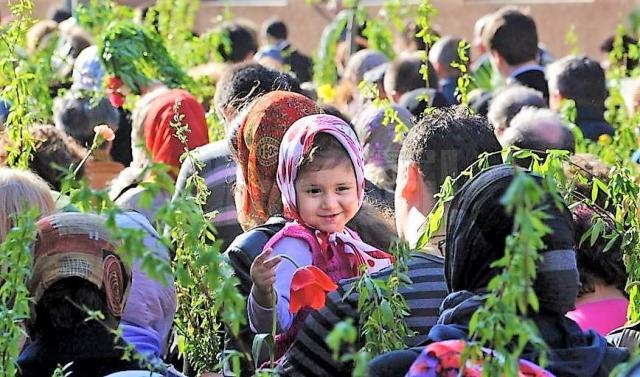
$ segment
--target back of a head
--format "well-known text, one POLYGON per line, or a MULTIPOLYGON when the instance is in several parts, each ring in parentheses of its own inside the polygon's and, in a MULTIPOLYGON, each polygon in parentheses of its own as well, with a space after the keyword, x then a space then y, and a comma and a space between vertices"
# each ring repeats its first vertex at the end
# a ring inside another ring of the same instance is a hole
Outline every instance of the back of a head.
POLYGON ((428 81, 424 79, 420 71, 423 64, 422 60, 415 56, 405 56, 397 59, 390 64, 385 73, 384 80, 384 88, 388 95, 393 92, 401 95, 412 90, 420 88, 437 88, 438 80, 432 65, 428 62, 428 73, 429 71, 428 81))
POLYGON ((514 8, 505 8, 493 14, 487 25, 485 27, 482 34, 484 44, 490 51, 495 51, 502 56, 508 65, 515 66, 536 59, 538 52, 538 40, 537 29, 534 20, 529 16, 514 8))
POLYGON ((119 113, 109 102, 106 98, 100 99, 97 103, 93 104, 90 98, 79 98, 72 93, 63 97, 59 97, 54 100, 53 112, 54 122, 57 127, 66 134, 74 139, 81 145, 86 148, 90 148, 95 135, 94 131, 94 127, 105 124, 114 130, 118 128, 119 120, 119 113))
POLYGON ((508 128, 514 116, 519 113, 523 107, 546 108, 546 102, 540 92, 534 89, 518 85, 514 85, 506 87, 495 95, 489 106, 487 117, 495 129, 508 128))
POLYGON ((505 131, 504 136, 500 139, 503 145, 513 145, 521 148, 542 151, 553 149, 567 150, 573 153, 575 150, 575 142, 573 134, 569 128, 565 126, 559 115, 553 111, 548 109, 527 108, 525 107, 515 116, 511 122, 511 126, 505 131))
POLYGON ((223 29, 226 33, 230 41, 230 51, 226 51, 225 46, 221 44, 218 49, 220 54, 226 62, 236 63, 241 62, 255 54, 258 48, 254 32, 246 25, 238 23, 231 23, 223 26, 223 29))
POLYGON ((418 88, 403 94, 397 103, 411 112, 416 122, 424 117, 425 110, 429 107, 442 108, 448 106, 448 102, 442 93, 432 88, 418 88))
POLYGON ((286 24, 281 20, 277 19, 273 19, 265 23, 264 30, 263 34, 268 37, 270 37, 276 40, 286 40, 288 37, 288 32, 286 24))
POLYGON ((551 94, 558 93, 564 98, 575 100, 576 106, 594 107, 599 108, 604 107, 604 102, 608 94, 604 71, 598 62, 585 56, 567 56, 551 64, 548 68, 549 87, 551 94))
MULTIPOLYGON (((625 55, 625 63, 626 69, 628 74, 637 67, 640 59, 629 52, 633 49, 638 45, 638 41, 627 33, 622 36, 621 44, 622 50, 625 55)), ((617 42, 617 36, 614 35, 606 39, 600 46, 600 51, 607 54, 614 50, 617 42)))
MULTIPOLYGON (((398 160, 412 162, 417 164, 425 182, 434 192, 439 192, 441 186, 447 176, 455 177, 477 160, 478 155, 487 152, 499 152, 501 148, 486 118, 470 114, 464 107, 437 109, 427 115, 416 125, 409 132, 403 143, 398 160)), ((489 158, 490 164, 498 164, 502 162, 500 155, 496 153, 489 158)))
POLYGON ((364 49, 357 52, 350 57, 344 72, 344 79, 351 81, 354 85, 358 85, 364 78, 365 73, 379 66, 388 62, 388 59, 385 55, 378 51, 369 49, 364 49))
POLYGON ((6 235, 15 224, 12 215, 16 215, 22 213, 32 206, 36 207, 40 216, 47 216, 56 212, 56 206, 51 192, 48 185, 43 179, 29 171, 25 171, 11 168, 0 168, 0 242, 4 241, 6 235))
POLYGON ((117 252, 117 243, 106 227, 106 219, 97 215, 85 213, 60 213, 40 219, 37 224, 37 237, 32 249, 33 258, 32 273, 27 284, 35 309, 32 316, 30 326, 31 333, 44 336, 62 333, 90 326, 92 321, 84 321, 89 316, 84 308, 101 311, 105 317, 104 324, 114 330, 125 306, 131 281, 131 268, 124 264, 117 252))
MULTIPOLYGON (((55 190, 60 190, 63 178, 67 171, 72 165, 77 167, 81 159, 82 151, 67 142, 64 134, 53 125, 34 125, 31 129, 32 134, 36 142, 36 149, 34 157, 30 162, 30 169, 43 178, 55 190)), ((82 167, 76 177, 81 177, 84 172, 82 167)))
POLYGON ((624 292, 627 280, 627 274, 623 259, 620 239, 616 240, 605 252, 605 248, 609 241, 603 235, 613 233, 615 228, 611 218, 597 215, 595 210, 585 204, 581 204, 572 209, 575 228, 576 258, 581 280, 580 296, 595 292, 596 284, 601 284, 617 288, 620 292, 624 292), (588 239, 580 242, 582 238, 600 217, 605 231, 592 242, 588 239))
POLYGON ((446 71, 449 76, 457 76, 460 74, 460 70, 451 66, 452 62, 461 63, 458 51, 458 46, 462 39, 451 36, 446 36, 441 38, 433 44, 429 51, 429 61, 432 63, 437 62, 442 66, 444 71, 446 71))
MULTIPOLYGON (((450 203, 447 218, 445 256, 445 275, 450 292, 463 290, 476 291, 485 289, 493 277, 500 273, 500 269, 493 266, 494 262, 504 256, 507 237, 513 232, 514 216, 506 210, 502 199, 518 173, 530 175, 538 185, 542 185, 542 178, 510 165, 498 165, 490 168, 476 175, 461 188, 450 203)), ((564 314, 573 307, 579 286, 575 260, 573 236, 574 230, 571 215, 566 205, 546 190, 538 207, 547 214, 543 221, 552 231, 543 237, 544 247, 540 252, 547 257, 537 262, 537 274, 534 288, 539 300, 541 308, 554 313, 564 314)))
POLYGON ((214 100, 216 108, 219 112, 224 113, 226 108, 230 107, 236 112, 241 111, 243 107, 262 95, 269 92, 278 90, 283 91, 290 91, 299 93, 301 91, 298 81, 288 74, 272 70, 256 63, 240 63, 228 67, 223 73, 217 84, 214 100))

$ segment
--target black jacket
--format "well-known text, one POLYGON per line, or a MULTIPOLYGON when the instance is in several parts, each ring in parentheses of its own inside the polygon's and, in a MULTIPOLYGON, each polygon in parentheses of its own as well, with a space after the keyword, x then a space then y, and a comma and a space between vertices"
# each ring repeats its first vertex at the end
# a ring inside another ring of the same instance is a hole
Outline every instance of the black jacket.
MULTIPOLYGON (((240 290, 246 297, 250 293, 252 285, 250 274, 250 268, 253 261, 262 251, 264 246, 273 235, 283 228, 286 222, 284 218, 280 217, 272 217, 264 224, 254 228, 238 236, 231 244, 225 252, 233 269, 235 274, 240 280, 240 290)), ((240 332, 236 338, 232 337, 229 331, 225 331, 225 343, 223 352, 225 356, 234 351, 251 354, 251 350, 254 336, 248 325, 248 318, 245 318, 247 325, 240 329, 240 332)), ((242 376, 249 376, 253 375, 253 365, 245 360, 241 360, 241 366, 242 376)), ((224 376, 232 376, 231 369, 229 363, 225 362, 223 373, 224 376)))
MULTIPOLYGON (((548 84, 543 71, 535 69, 522 72, 508 80, 508 85, 522 85, 536 90, 542 93, 547 103, 549 98, 548 84)), ((473 109, 480 115, 487 115, 489 106, 493 98, 494 92, 485 92, 474 99, 470 104, 473 109)))
POLYGON ((543 71, 539 70, 527 70, 513 77, 514 81, 522 85, 536 90, 542 93, 547 102, 549 98, 548 84, 543 71))

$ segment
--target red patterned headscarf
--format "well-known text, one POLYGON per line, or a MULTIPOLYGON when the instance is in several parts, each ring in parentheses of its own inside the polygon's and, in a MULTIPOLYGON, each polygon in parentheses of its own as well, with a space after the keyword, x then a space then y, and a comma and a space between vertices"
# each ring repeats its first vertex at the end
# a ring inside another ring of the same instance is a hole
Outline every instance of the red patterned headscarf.
POLYGON ((171 125, 176 114, 174 107, 177 101, 179 104, 177 114, 184 116, 180 123, 188 127, 186 145, 190 150, 208 143, 208 130, 204 110, 201 104, 189 93, 180 89, 172 89, 163 92, 150 103, 144 122, 144 132, 146 145, 150 151, 154 162, 170 165, 172 175, 177 175, 181 164, 180 157, 185 152, 185 145, 176 137, 176 131, 171 125))
POLYGON ((281 91, 276 91, 267 94, 258 99, 252 106, 239 125, 237 136, 237 147, 239 171, 238 183, 243 184, 247 187, 241 191, 241 197, 236 204, 241 225, 251 227, 262 224, 272 215, 281 213, 282 209, 281 195, 276 182, 276 176, 278 168, 278 155, 281 142, 286 131, 296 120, 309 115, 321 113, 319 109, 313 101, 299 94, 281 91))
POLYGON ((40 219, 37 224, 37 237, 33 250, 32 274, 28 284, 29 291, 36 303, 42 297, 46 290, 57 281, 71 277, 78 277, 86 280, 94 284, 105 293, 108 308, 111 314, 117 318, 121 317, 126 301, 131 283, 131 271, 116 252, 116 244, 105 225, 105 219, 98 215, 82 213, 60 213, 40 219))

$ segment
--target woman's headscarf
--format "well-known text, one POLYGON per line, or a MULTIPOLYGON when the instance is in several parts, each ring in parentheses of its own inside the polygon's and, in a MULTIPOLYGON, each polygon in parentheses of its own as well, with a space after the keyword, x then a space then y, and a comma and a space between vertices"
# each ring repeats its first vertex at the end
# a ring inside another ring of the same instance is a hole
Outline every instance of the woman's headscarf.
MULTIPOLYGON (((513 181, 516 167, 508 165, 500 165, 482 172, 462 187, 451 203, 447 218, 445 257, 445 276, 450 292, 484 290, 492 278, 501 272, 490 266, 504 255, 506 237, 511 234, 514 220, 512 215, 508 214, 500 201, 513 181)), ((573 242, 573 224, 570 212, 564 205, 560 210, 551 196, 547 194, 543 203, 545 213, 550 217, 543 222, 553 231, 543 238, 545 249, 538 252, 543 256, 537 265, 537 276, 534 287, 540 303, 540 307, 549 311, 564 314, 573 308, 579 285, 573 242)), ((542 179, 536 178, 539 184, 542 179)))
POLYGON ((332 115, 321 114, 305 117, 295 122, 287 131, 280 146, 278 167, 277 184, 281 191, 285 217, 302 222, 298 213, 296 198, 295 185, 299 167, 305 155, 310 151, 315 136, 319 133, 326 133, 336 138, 347 152, 351 160, 355 173, 357 185, 357 191, 359 203, 358 207, 361 207, 364 199, 364 166, 360 144, 354 132, 346 122, 332 115))
POLYGON ((208 129, 204 110, 201 104, 189 93, 180 89, 172 89, 163 92, 150 102, 143 124, 144 136, 147 147, 150 151, 152 157, 155 162, 167 164, 173 169, 176 177, 181 165, 180 158, 186 147, 191 150, 208 143, 208 129), (176 130, 172 125, 175 119, 176 113, 182 116, 180 124, 188 127, 186 134, 186 146, 176 137, 176 130), (177 112, 173 109, 178 102, 177 112))
POLYGON ((121 259, 117 252, 117 243, 105 225, 105 219, 98 215, 82 213, 60 213, 40 219, 37 224, 37 237, 33 250, 32 273, 28 283, 28 289, 35 302, 41 299, 47 288, 62 279, 73 277, 81 278, 94 284, 105 294, 107 306, 111 315, 117 318, 121 317, 127 300, 131 282, 131 270, 121 259))
MULTIPOLYGON (((371 105, 354 118, 353 123, 363 148, 364 161, 367 169, 371 168, 382 171, 382 177, 367 177, 375 183, 387 189, 393 189, 395 186, 395 179, 397 174, 398 156, 403 143, 395 141, 396 135, 395 129, 397 124, 393 121, 386 125, 383 124, 385 116, 385 109, 371 105)), ((394 104, 393 108, 396 112, 399 119, 409 128, 412 126, 412 115, 406 108, 394 104)))
POLYGON ((76 59, 74 63, 72 76, 73 80, 72 89, 79 90, 95 91, 97 92, 102 90, 102 85, 104 77, 104 70, 101 64, 98 53, 98 47, 94 45, 83 49, 76 59))
POLYGON ((281 142, 286 131, 296 120, 309 115, 321 113, 319 109, 313 101, 299 94, 281 91, 274 91, 261 97, 255 102, 241 121, 237 131, 236 147, 239 172, 242 176, 237 178, 239 183, 244 183, 246 189, 241 192, 242 197, 237 204, 241 224, 254 226, 264 223, 270 216, 282 213, 281 195, 276 182, 276 176, 278 168, 278 154, 281 142))

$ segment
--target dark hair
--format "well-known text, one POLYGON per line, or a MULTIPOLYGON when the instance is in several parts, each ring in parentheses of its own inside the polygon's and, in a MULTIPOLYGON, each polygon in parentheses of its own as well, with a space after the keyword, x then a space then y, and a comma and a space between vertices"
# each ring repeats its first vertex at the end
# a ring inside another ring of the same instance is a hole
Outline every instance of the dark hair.
MULTIPOLYGON (((415 22, 410 22, 404 29, 401 35, 401 37, 405 46, 414 46, 416 50, 420 50, 428 52, 429 49, 425 42, 423 38, 418 36, 420 30, 418 26, 415 22)), ((429 34, 435 37, 440 37, 440 34, 434 29, 429 30, 429 34)))
POLYGON ((394 90, 400 94, 403 94, 412 90, 420 88, 437 88, 438 80, 435 70, 432 65, 428 62, 428 81, 425 80, 420 72, 423 62, 420 58, 412 56, 397 59, 390 64, 385 73, 384 80, 384 87, 390 91, 394 90))
MULTIPOLYGON (((595 212, 585 204, 580 204, 572 210, 575 229, 576 259, 580 277, 581 287, 579 292, 579 296, 595 291, 595 285, 599 280, 606 285, 613 285, 624 294, 627 280, 627 274, 623 259, 623 253, 621 249, 621 239, 616 240, 608 251, 604 251, 605 246, 610 241, 601 235, 597 237, 594 244, 592 246, 589 238, 580 244, 581 238, 592 226, 597 218, 595 212)), ((611 220, 604 216, 598 216, 604 220, 604 234, 611 234, 615 228, 611 220)))
POLYGON ((310 148, 308 153, 304 155, 300 163, 298 177, 302 172, 309 171, 317 171, 334 167, 342 163, 349 162, 351 165, 351 160, 348 153, 339 141, 334 137, 327 133, 318 133, 313 139, 311 148, 310 148))
POLYGON ((348 116, 339 110, 336 106, 329 104, 324 103, 319 105, 320 108, 324 114, 326 114, 334 116, 342 120, 346 123, 353 129, 355 134, 355 129, 349 116, 348 116))
MULTIPOLYGON (((639 65, 639 58, 628 56, 632 46, 636 46, 639 42, 634 38, 626 34, 622 36, 622 49, 625 56, 625 63, 628 74, 639 65)), ((616 36, 611 36, 602 43, 600 47, 600 51, 604 53, 610 53, 614 48, 615 40, 616 36)))
POLYGON ((119 113, 109 102, 106 98, 100 99, 97 103, 93 104, 89 98, 76 98, 75 93, 70 93, 63 97, 57 97, 54 101, 53 111, 54 121, 57 127, 65 133, 76 140, 79 144, 86 148, 90 147, 93 141, 95 134, 93 130, 95 126, 106 124, 113 128, 117 128, 119 123, 119 113))
POLYGON ((443 94, 435 89, 431 88, 420 88, 404 93, 398 101, 398 105, 404 107, 411 112, 415 120, 419 121, 422 118, 427 107, 433 107, 438 108, 447 107, 448 105, 447 101, 443 94))
POLYGON ((608 94, 604 71, 598 62, 585 56, 577 57, 571 56, 567 56, 551 64, 548 69, 549 79, 549 87, 553 90, 557 90, 563 97, 574 100, 577 106, 603 107, 606 98, 608 94))
MULTIPOLYGON (((35 154, 29 165, 30 169, 43 178, 58 192, 61 188, 61 184, 67 169, 80 163, 81 157, 81 151, 75 149, 71 144, 66 142, 64 135, 53 125, 36 125, 31 128, 32 134, 36 141, 36 149, 35 154)), ((80 179, 84 173, 84 167, 82 167, 76 178, 80 179)))
POLYGON ((46 289, 42 297, 35 306, 34 320, 29 321, 28 327, 31 337, 36 338, 44 335, 65 334, 74 329, 89 326, 90 322, 84 321, 89 317, 86 310, 99 311, 105 316, 105 323, 114 329, 117 325, 117 319, 111 315, 107 303, 105 293, 92 283, 79 277, 69 277, 56 282, 46 289))
MULTIPOLYGON (((477 160, 478 155, 484 152, 500 152, 501 147, 486 119, 480 116, 472 115, 464 107, 458 106, 450 108, 436 109, 431 113, 425 116, 416 126, 412 127, 403 143, 398 160, 413 162, 417 164, 423 177, 424 182, 437 192, 447 176, 455 177, 470 165, 477 160)), ((491 156, 489 160, 491 164, 500 164, 502 161, 499 153, 491 156)))
POLYGON ((286 40, 288 36, 288 33, 286 25, 283 21, 279 20, 272 20, 268 22, 265 28, 265 34, 276 39, 281 40, 286 40))
POLYGON ((220 54, 226 62, 232 62, 236 63, 244 60, 248 54, 257 52, 257 43, 255 38, 255 34, 248 26, 237 23, 223 25, 223 29, 227 34, 230 41, 231 51, 227 52, 223 44, 217 48, 220 54))
POLYGON ((514 66, 532 60, 536 59, 538 52, 538 38, 536 26, 534 20, 529 16, 514 8, 507 8, 497 11, 491 18, 483 30, 482 36, 484 44, 491 50, 496 51, 499 55, 503 57, 507 64, 514 66))
POLYGON ((275 90, 288 91, 300 93, 300 86, 297 80, 289 74, 276 71, 265 67, 256 63, 240 63, 231 66, 224 71, 217 84, 214 100, 217 108, 224 108, 230 105, 238 111, 257 98, 262 95, 275 90))
MULTIPOLYGON (((595 155, 584 153, 578 153, 570 157, 570 163, 566 163, 564 167, 565 174, 570 181, 575 185, 574 190, 585 198, 591 198, 593 186, 593 178, 596 178, 607 184, 610 176, 611 167, 602 161, 595 155)), ((614 210, 606 204, 608 197, 605 192, 599 190, 595 202, 599 206, 607 210, 614 210)))

